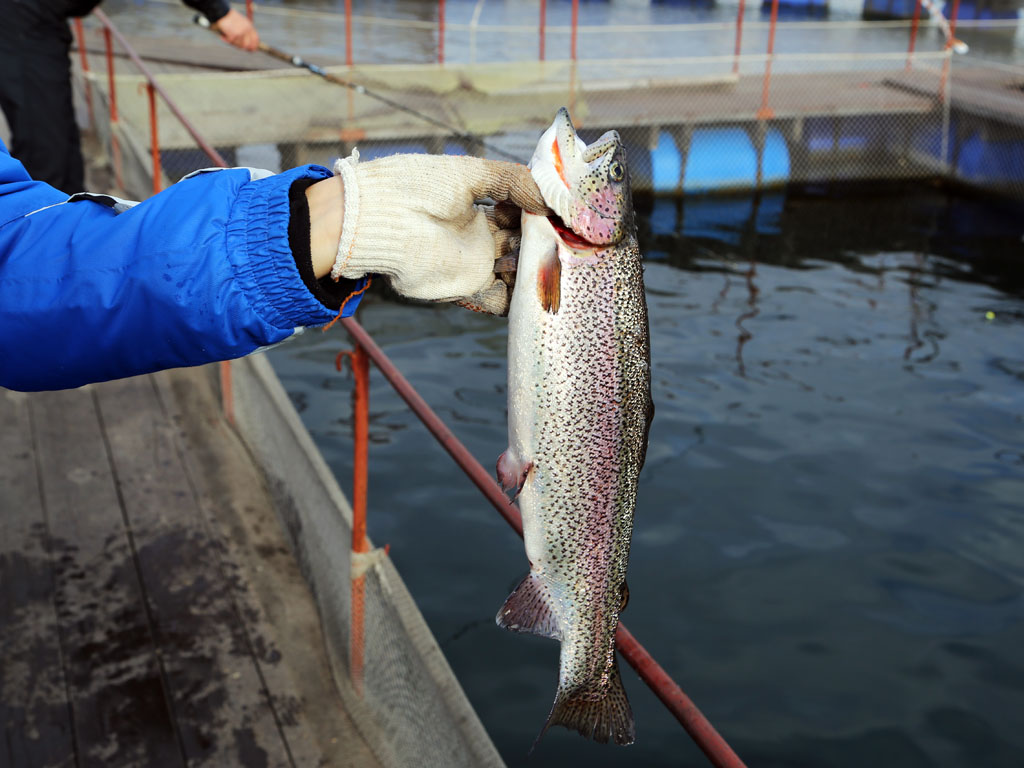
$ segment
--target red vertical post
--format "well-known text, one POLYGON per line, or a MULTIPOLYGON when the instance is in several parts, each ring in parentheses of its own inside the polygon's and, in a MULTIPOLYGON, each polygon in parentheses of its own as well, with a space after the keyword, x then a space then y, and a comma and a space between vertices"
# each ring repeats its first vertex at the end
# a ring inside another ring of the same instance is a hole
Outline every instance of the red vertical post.
POLYGON ((444 47, 445 25, 445 0, 439 0, 439 4, 438 17, 439 21, 438 34, 438 63, 444 65, 444 47))
POLYGON ((766 65, 762 93, 762 99, 761 106, 757 114, 757 119, 769 119, 774 117, 773 110, 768 106, 769 98, 772 63, 774 52, 774 46, 777 23, 779 0, 773 0, 771 13, 766 65))
POLYGON ((230 361, 221 361, 219 364, 219 374, 223 412, 229 423, 234 424, 235 420, 233 401, 232 370, 230 361))
POLYGON ((546 19, 546 0, 540 0, 539 31, 539 61, 545 61, 545 37, 546 33, 545 29, 546 19))
POLYGON ((352 10, 351 0, 345 0, 344 10, 345 16, 345 49, 346 65, 350 67, 353 65, 352 36, 352 22, 351 18, 352 10))
POLYGON ((116 123, 118 119, 116 93, 115 75, 111 33, 109 28, 104 28, 105 51, 108 74, 109 102, 110 119, 111 123, 116 123))
MULTIPOLYGON (((366 517, 368 470, 369 368, 369 359, 365 350, 358 343, 350 356, 355 381, 353 401, 354 456, 353 463, 353 506, 352 555, 366 553, 369 549, 366 537, 366 517)), ((362 696, 363 685, 365 606, 365 576, 361 573, 352 580, 352 618, 350 652, 350 672, 354 688, 362 696)))
POLYGON ((88 77, 90 70, 83 24, 81 18, 74 18, 74 26, 80 57, 80 62, 82 70, 85 76, 84 81, 85 94, 87 105, 89 123, 90 127, 94 118, 93 113, 91 87, 91 83, 88 77))
POLYGON ((734 55, 733 73, 738 75, 740 63, 742 32, 742 27, 744 12, 745 0, 739 0, 738 7, 736 25, 736 31, 734 55))
POLYGON ((252 22, 254 17, 254 5, 253 0, 246 0, 246 14, 250 22, 252 22))
POLYGON ((913 14, 908 47, 908 52, 906 64, 906 70, 910 70, 912 66, 912 58, 916 45, 916 40, 919 24, 921 8, 921 0, 916 0, 913 14))
POLYGON ((158 132, 158 123, 156 97, 156 92, 152 82, 147 82, 147 88, 149 104, 149 109, 151 149, 153 181, 153 193, 158 194, 161 190, 161 169, 160 154, 158 132))
POLYGON ((115 127, 118 121, 115 74, 111 32, 108 27, 104 27, 105 52, 108 75, 108 92, 110 123, 111 127, 110 136, 112 158, 116 182, 119 188, 123 189, 122 164, 119 144, 115 127))
POLYGON ((571 59, 576 62, 577 56, 577 42, 578 24, 579 0, 573 0, 572 3, 571 28, 571 59))

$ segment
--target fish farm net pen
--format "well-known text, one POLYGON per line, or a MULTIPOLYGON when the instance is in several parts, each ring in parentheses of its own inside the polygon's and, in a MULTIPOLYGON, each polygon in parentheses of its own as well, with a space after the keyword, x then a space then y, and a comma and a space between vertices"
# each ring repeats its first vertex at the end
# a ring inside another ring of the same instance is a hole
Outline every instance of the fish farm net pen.
MULTIPOLYGON (((364 86, 344 79, 328 72, 323 68, 307 61, 301 57, 270 45, 261 40, 258 49, 262 52, 297 68, 304 69, 328 82, 347 88, 358 94, 372 98, 394 109, 413 116, 447 132, 459 139, 477 144, 513 162, 522 163, 521 158, 486 141, 480 136, 460 130, 454 126, 368 89, 364 86)), ((197 13, 193 18, 194 24, 217 32, 206 17, 197 13)))
MULTIPOLYGON (((522 520, 519 511, 494 480, 430 407, 358 322, 350 317, 340 320, 358 348, 362 348, 398 394, 519 536, 523 536, 522 520)), ((680 723, 716 768, 747 768, 743 762, 692 701, 628 630, 620 621, 615 644, 623 657, 680 723)))

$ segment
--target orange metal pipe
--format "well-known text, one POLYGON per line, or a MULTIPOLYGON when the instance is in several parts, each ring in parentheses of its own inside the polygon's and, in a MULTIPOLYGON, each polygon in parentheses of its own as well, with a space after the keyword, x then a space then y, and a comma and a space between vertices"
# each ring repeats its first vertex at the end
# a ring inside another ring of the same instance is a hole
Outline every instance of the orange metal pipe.
MULTIPOLYGON (((199 147, 216 166, 226 169, 227 165, 223 158, 199 133, 157 81, 138 55, 114 26, 104 12, 96 8, 92 14, 103 24, 105 34, 108 40, 108 60, 112 58, 109 45, 109 36, 112 34, 147 81, 151 83, 176 119, 180 122, 199 147)), ((112 59, 109 65, 112 73, 112 59)))
POLYGON ((774 117, 774 111, 768 106, 770 87, 772 62, 777 24, 779 0, 773 0, 772 6, 767 54, 766 66, 763 84, 761 106, 757 114, 757 119, 769 119, 774 117))
POLYGON ((352 10, 351 0, 345 0, 344 8, 345 20, 345 51, 346 65, 350 67, 353 65, 352 34, 352 22, 351 18, 352 10))
POLYGON ((439 17, 438 40, 438 63, 444 65, 444 48, 445 26, 445 0, 439 0, 438 19, 439 17))
MULTIPOLYGON (((160 97, 201 149, 216 166, 226 169, 227 165, 223 158, 195 129, 174 102, 158 83, 134 50, 115 28, 109 18, 101 10, 97 9, 92 13, 103 26, 111 100, 111 123, 116 122, 117 117, 112 45, 111 35, 116 36, 119 43, 153 89, 160 97)), ((219 365, 219 374, 223 412, 230 423, 234 423, 232 372, 230 361, 222 361, 219 365)), ((116 134, 112 131, 111 142, 115 174, 118 185, 122 187, 120 152, 116 134)))
POLYGON ((229 423, 234 424, 235 420, 233 401, 232 370, 230 361, 223 361, 218 364, 219 370, 219 377, 221 390, 222 410, 229 423))
POLYGON ((577 42, 578 26, 579 4, 579 0, 573 0, 572 3, 571 28, 571 58, 574 62, 577 58, 577 42))
POLYGON ((910 70, 912 66, 912 58, 916 45, 916 39, 918 30, 921 8, 921 0, 916 0, 915 6, 913 14, 908 47, 908 54, 906 64, 906 70, 910 70))
MULTIPOLYGON (((81 18, 74 18, 74 26, 80 58, 80 62, 83 73, 87 75, 90 71, 84 29, 81 18)), ((91 83, 88 77, 84 78, 85 95, 87 106, 89 125, 91 126, 94 118, 91 88, 91 83)))
POLYGON ((108 74, 109 102, 110 119, 111 123, 116 123, 118 119, 115 74, 111 30, 105 26, 103 31, 105 44, 105 51, 108 74))
MULTIPOLYGON (((352 509, 353 513, 351 549, 353 553, 366 553, 369 549, 366 533, 366 523, 368 472, 369 371, 369 358, 364 348, 357 343, 353 351, 340 353, 336 360, 336 366, 340 371, 343 359, 349 358, 355 381, 353 392, 353 421, 354 443, 352 509)), ((351 682, 358 695, 362 696, 363 688, 365 649, 365 576, 359 575, 351 580, 351 623, 349 657, 351 682)))
MULTIPOLYGON (((522 519, 519 511, 497 484, 492 474, 485 470, 416 391, 358 322, 351 317, 340 320, 358 348, 362 348, 395 390, 465 473, 517 533, 523 537, 522 519)), ((626 628, 620 621, 615 643, 620 653, 675 717, 717 768, 746 768, 742 761, 691 700, 626 628)))
POLYGON ((149 105, 149 113, 151 140, 151 147, 153 182, 153 193, 158 194, 161 190, 161 165, 158 132, 158 124, 156 98, 156 93, 152 83, 147 83, 147 89, 149 105))
POLYGON ((540 0, 539 33, 539 61, 545 61, 545 42, 546 32, 545 28, 546 22, 546 0, 540 0))
POLYGON ((736 33, 734 53, 733 73, 737 75, 739 71, 741 50, 742 32, 742 27, 744 12, 745 0, 740 0, 738 4, 736 27, 736 33))
POLYGON ((357 344, 351 356, 351 361, 355 380, 353 408, 354 414, 354 433, 355 451, 353 467, 353 518, 352 549, 357 552, 368 552, 368 545, 366 539, 366 520, 368 473, 368 430, 369 408, 369 359, 363 347, 357 344))
POLYGON ((104 27, 105 52, 108 75, 108 94, 110 122, 111 128, 110 134, 112 161, 116 183, 119 188, 123 189, 124 185, 123 181, 122 162, 117 134, 114 127, 118 121, 118 116, 116 94, 116 84, 111 33, 109 27, 104 27))

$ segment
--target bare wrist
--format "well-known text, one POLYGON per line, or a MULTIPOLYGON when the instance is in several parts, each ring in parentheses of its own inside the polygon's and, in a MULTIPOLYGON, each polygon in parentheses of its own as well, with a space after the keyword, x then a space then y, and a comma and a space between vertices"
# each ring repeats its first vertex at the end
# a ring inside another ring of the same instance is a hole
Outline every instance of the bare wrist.
POLYGON ((311 257, 314 274, 318 279, 330 274, 335 261, 342 229, 343 219, 344 187, 340 176, 335 176, 311 185, 305 192, 309 208, 311 257))

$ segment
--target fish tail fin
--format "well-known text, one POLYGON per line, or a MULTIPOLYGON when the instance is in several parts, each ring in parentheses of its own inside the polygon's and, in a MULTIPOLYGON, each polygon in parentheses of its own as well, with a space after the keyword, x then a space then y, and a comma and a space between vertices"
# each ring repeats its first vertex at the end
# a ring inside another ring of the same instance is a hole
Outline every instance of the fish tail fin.
POLYGON ((606 743, 610 741, 623 746, 631 744, 635 741, 635 724, 632 711, 620 677, 616 659, 612 666, 607 688, 599 699, 588 698, 588 692, 584 691, 576 695, 559 691, 546 722, 534 743, 531 752, 551 725, 562 725, 600 743, 606 743))
POLYGON ((533 634, 560 640, 561 632, 545 589, 539 578, 531 572, 526 576, 509 596, 496 616, 497 625, 510 631, 533 634))

